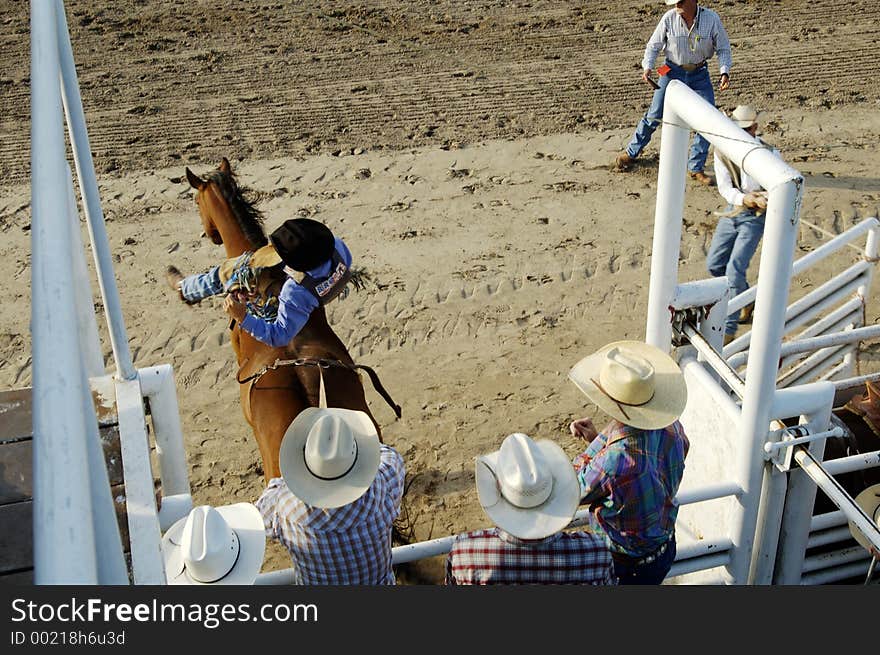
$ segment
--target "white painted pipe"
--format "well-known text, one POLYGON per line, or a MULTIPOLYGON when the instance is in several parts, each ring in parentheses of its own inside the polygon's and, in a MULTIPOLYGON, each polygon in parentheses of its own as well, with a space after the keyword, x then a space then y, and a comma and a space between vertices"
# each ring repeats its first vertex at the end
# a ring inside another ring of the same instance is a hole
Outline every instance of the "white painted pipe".
POLYGON ((786 387, 799 385, 809 381, 834 366, 842 359, 842 355, 846 350, 847 346, 835 346, 815 352, 805 360, 777 379, 777 385, 786 387))
POLYGON ((880 330, 880 326, 872 326, 865 328, 857 328, 854 323, 850 322, 839 329, 820 336, 790 341, 784 344, 781 351, 781 360, 779 368, 782 370, 802 358, 807 353, 838 345, 857 343, 866 338, 871 339, 880 336, 880 330), (856 332, 859 330, 868 330, 868 332, 856 332), (870 334, 872 329, 876 334, 870 334))
POLYGON ((841 290, 846 289, 852 293, 858 285, 853 286, 849 283, 856 281, 863 284, 865 275, 872 267, 871 263, 864 261, 858 261, 817 288, 791 304, 787 309, 785 313, 786 322, 794 324, 801 314, 808 310, 820 306, 822 300, 841 296, 841 290))
POLYGON ((823 461, 823 466, 830 475, 837 475, 880 466, 880 450, 864 453, 823 461))
POLYGON ((721 482, 721 483, 702 485, 692 489, 682 489, 675 495, 675 504, 681 506, 733 496, 739 496, 742 492, 741 486, 733 482, 721 482))
MULTIPOLYGON (((795 261, 792 267, 792 278, 843 248, 849 243, 867 233, 876 235, 876 229, 880 222, 877 218, 871 217, 863 220, 863 221, 825 243, 811 252, 795 261)), ((742 308, 754 300, 757 291, 757 287, 752 287, 730 300, 731 312, 742 308)))
POLYGON ((818 515, 811 518, 810 531, 813 532, 835 527, 846 524, 848 521, 843 512, 839 510, 835 510, 830 512, 818 515))
POLYGON ((186 456, 181 426, 173 368, 168 364, 137 369, 142 393, 150 400, 150 412, 154 429, 163 494, 170 496, 191 495, 186 456))
POLYGON ((764 463, 762 447, 767 435, 776 388, 775 382, 788 296, 792 258, 797 236, 797 228, 803 178, 786 166, 795 176, 779 186, 766 185, 758 180, 768 191, 768 205, 765 223, 765 233, 759 266, 763 276, 758 289, 740 426, 744 438, 738 456, 738 478, 743 488, 742 503, 733 507, 733 540, 736 545, 731 558, 730 572, 735 584, 747 584, 751 578, 751 566, 762 485, 764 463))
POLYGON ((676 291, 684 199, 686 163, 690 132, 686 126, 677 126, 680 122, 670 104, 670 92, 675 91, 677 86, 687 87, 677 81, 672 81, 667 87, 664 111, 665 123, 661 135, 657 195, 656 201, 646 330, 646 342, 668 353, 671 343, 671 324, 669 308, 676 291))
POLYGON ((811 533, 807 545, 808 548, 813 548, 830 544, 850 540, 852 539, 852 535, 849 529, 845 527, 841 527, 817 533, 811 533))
POLYGON ((74 300, 69 291, 70 267, 69 221, 67 215, 65 148, 61 120, 61 101, 58 83, 58 53, 55 29, 55 3, 31 2, 31 197, 32 219, 31 300, 32 366, 33 374, 34 580, 36 584, 97 584, 98 576, 91 499, 83 397, 90 397, 78 349, 74 300))
POLYGON ((729 565, 731 558, 731 553, 728 551, 726 552, 694 558, 675 562, 671 567, 667 575, 667 579, 700 571, 704 571, 723 566, 729 565))
POLYGON ((867 571, 867 567, 870 561, 870 557, 865 549, 860 546, 852 547, 808 557, 804 560, 803 572, 806 573, 812 572, 858 561, 864 563, 864 571, 867 571))
MULTIPOLYGON (((792 312, 790 307, 786 313, 783 334, 787 334, 802 326, 827 309, 836 305, 852 294, 857 292, 864 281, 864 277, 857 277, 829 295, 817 294, 810 299, 809 305, 800 307, 796 313, 792 312)), ((754 329, 732 341, 723 351, 725 358, 729 358, 732 354, 749 346, 754 329)), ((867 262, 860 262, 856 267, 867 262)), ((827 292, 828 287, 822 291, 827 292)), ((835 278, 835 282, 840 281, 835 278)))
POLYGON ((817 459, 807 450, 802 447, 796 447, 794 457, 801 468, 816 484, 843 512, 850 522, 854 523, 876 549, 880 550, 880 530, 872 517, 868 516, 836 480, 827 473, 817 459))
POLYGON ((853 578, 862 577, 866 575, 868 565, 862 562, 859 562, 803 575, 800 584, 803 585, 821 585, 830 584, 853 578))
POLYGON ((833 326, 840 324, 845 325, 849 323, 854 316, 859 315, 863 312, 864 304, 862 300, 858 298, 852 298, 824 317, 818 320, 796 335, 794 339, 799 340, 837 331, 833 326))
POLYGON ((729 551, 732 547, 732 542, 728 537, 719 538, 683 541, 677 544, 677 554, 676 561, 682 561, 696 558, 711 554, 723 553, 729 551))
POLYGON ((842 380, 833 381, 836 390, 844 390, 862 386, 869 381, 876 381, 880 380, 880 372, 877 372, 860 376, 849 378, 842 380))
MULTIPOLYGON (((830 407, 834 394, 834 385, 829 382, 817 382, 795 387, 776 390, 772 397, 771 414, 773 418, 783 419, 799 416, 803 414, 811 414, 821 411, 826 407, 830 407)), ((827 425, 830 418, 829 411, 829 418, 823 425, 827 425)))
POLYGON ((691 325, 685 322, 682 329, 690 341, 692 346, 697 350, 714 371, 729 387, 741 399, 745 392, 745 383, 739 375, 718 353, 699 331, 691 325))
POLYGON ((71 281, 75 298, 75 306, 77 313, 77 326, 80 342, 79 347, 87 377, 91 378, 104 375, 104 366, 88 270, 85 261, 84 249, 80 231, 79 217, 74 194, 72 175, 69 166, 65 166, 67 182, 68 218, 70 225, 70 259, 72 263, 73 273, 71 281))
POLYGON ((112 261, 94 168, 64 8, 62 0, 55 0, 55 16, 63 100, 79 184, 91 239, 98 280, 101 291, 109 333, 119 378, 129 380, 138 375, 132 363, 112 261))
POLYGON ((161 497, 161 503, 158 513, 160 531, 164 533, 176 522, 189 514, 193 507, 193 502, 190 494, 180 494, 176 495, 166 495, 161 497))
POLYGON ((791 447, 830 437, 840 437, 844 435, 843 429, 839 427, 801 437, 797 437, 792 439, 773 442, 765 442, 764 449, 766 453, 771 454, 783 448, 791 447))
POLYGON ((678 284, 675 288, 670 304, 671 309, 679 310, 704 307, 718 302, 723 296, 729 292, 729 287, 726 276, 709 278, 678 284))

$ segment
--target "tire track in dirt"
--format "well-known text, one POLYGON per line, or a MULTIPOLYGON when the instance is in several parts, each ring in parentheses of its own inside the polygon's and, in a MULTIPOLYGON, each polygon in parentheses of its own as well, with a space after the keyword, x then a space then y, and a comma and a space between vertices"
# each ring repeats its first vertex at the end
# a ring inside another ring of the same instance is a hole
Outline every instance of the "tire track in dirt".
MULTIPOLYGON (((502 7, 486 2, 462 7, 453 2, 378 5, 370 9, 336 3, 307 10, 279 12, 257 2, 241 2, 205 13, 199 33, 163 3, 123 1, 106 10, 100 3, 80 1, 66 3, 95 162, 99 173, 217 160, 220 156, 242 157, 295 156, 353 146, 394 148, 578 130, 580 125, 622 127, 635 121, 650 99, 637 77, 643 45, 662 11, 635 1, 603 5, 568 2, 544 6, 502 7)), ((841 103, 875 101, 879 96, 866 71, 873 69, 874 36, 880 27, 880 7, 869 1, 847 3, 793 1, 784 3, 729 2, 718 8, 734 43, 734 90, 718 97, 719 104, 733 104, 741 97, 751 98, 768 109, 801 104, 807 111, 841 103)), ((27 17, 19 5, 4 1, 10 36, 0 40, 5 55, 0 98, 0 175, 11 184, 28 180, 29 114, 27 17)))

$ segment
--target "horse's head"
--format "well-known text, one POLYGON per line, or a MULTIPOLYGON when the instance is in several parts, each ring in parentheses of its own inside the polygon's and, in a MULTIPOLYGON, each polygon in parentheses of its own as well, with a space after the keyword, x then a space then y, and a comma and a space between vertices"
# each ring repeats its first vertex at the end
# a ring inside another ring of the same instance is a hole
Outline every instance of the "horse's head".
MULTIPOLYGON (((223 244, 223 239, 221 234, 213 217, 212 204, 208 196, 211 192, 211 181, 198 176, 187 167, 185 173, 190 186, 196 190, 195 201, 199 209, 199 212, 205 234, 214 244, 219 245, 223 244)), ((231 168, 227 159, 224 157, 218 170, 231 175, 231 168)))
POLYGON ((225 245, 228 256, 237 256, 247 250, 254 250, 268 243, 262 228, 262 215, 242 193, 236 182, 229 162, 224 156, 219 167, 202 178, 186 167, 186 176, 190 186, 196 190, 195 200, 198 207, 204 233, 214 244, 225 245))

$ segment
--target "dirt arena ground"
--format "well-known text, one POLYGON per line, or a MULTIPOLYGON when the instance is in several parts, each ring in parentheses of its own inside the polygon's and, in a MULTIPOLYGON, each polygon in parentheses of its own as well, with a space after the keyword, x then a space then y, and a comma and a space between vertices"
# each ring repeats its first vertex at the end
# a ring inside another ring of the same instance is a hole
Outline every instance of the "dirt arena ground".
MULTIPOLYGON (((399 422, 370 388, 367 395, 387 438, 405 456, 410 484, 407 507, 417 540, 485 526, 473 489, 472 460, 514 430, 557 440, 574 455, 577 446, 564 428, 571 419, 594 410, 564 377, 573 363, 610 339, 644 337, 659 132, 635 171, 627 175, 608 170, 650 100, 650 89, 639 80, 643 46, 666 7, 656 1, 590 2, 320 2, 76 0, 64 3, 129 338, 136 366, 174 365, 195 501, 219 504, 257 498, 263 482, 258 454, 238 404, 234 362, 218 300, 190 308, 177 304, 162 280, 163 267, 172 262, 188 273, 213 265, 221 251, 203 240, 183 167, 205 174, 225 156, 259 200, 270 230, 292 215, 315 216, 342 234, 377 283, 365 292, 353 293, 329 312, 330 321, 357 361, 375 367, 405 414, 399 422)), ((732 88, 715 99, 723 111, 747 102, 761 108, 763 134, 806 178, 803 220, 799 250, 806 252, 864 217, 877 215, 880 196, 876 150, 880 130, 880 92, 874 75, 880 7, 875 1, 733 1, 705 3, 720 13, 733 43, 732 88)), ((0 389, 30 386, 29 281, 30 174, 29 19, 27 3, 0 0, 0 271, 6 280, 0 304, 0 389)), ((688 188, 681 262, 682 278, 704 278, 705 254, 721 201, 715 189, 688 188)), ((841 266, 838 261, 795 283, 792 296, 815 287, 841 266)), ((880 353, 866 344, 859 360, 865 372, 880 369, 880 353)), ((287 567, 286 554, 270 547, 265 570, 287 567)), ((422 567, 422 580, 437 581, 439 560, 422 567)), ((869 323, 879 316, 874 293, 867 307, 869 323)))

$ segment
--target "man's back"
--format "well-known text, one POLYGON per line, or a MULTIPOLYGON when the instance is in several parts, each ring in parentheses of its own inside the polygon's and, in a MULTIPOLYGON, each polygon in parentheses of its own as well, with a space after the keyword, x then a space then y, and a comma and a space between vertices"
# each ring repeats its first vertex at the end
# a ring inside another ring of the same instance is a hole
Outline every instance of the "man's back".
POLYGON ((404 486, 405 471, 402 456, 390 446, 382 445, 379 470, 370 488, 354 502, 337 508, 325 509, 309 506, 292 494, 282 478, 274 478, 255 504, 263 516, 268 537, 280 540, 292 557, 295 584, 321 584, 344 585, 367 584, 395 584, 391 563, 391 538, 392 526, 399 513, 404 486))
POLYGON ((469 532, 457 536, 446 560, 446 585, 530 584, 579 584, 602 585, 617 584, 612 572, 612 560, 604 537, 588 532, 558 532, 543 539, 525 540, 513 536, 498 527, 469 532))

